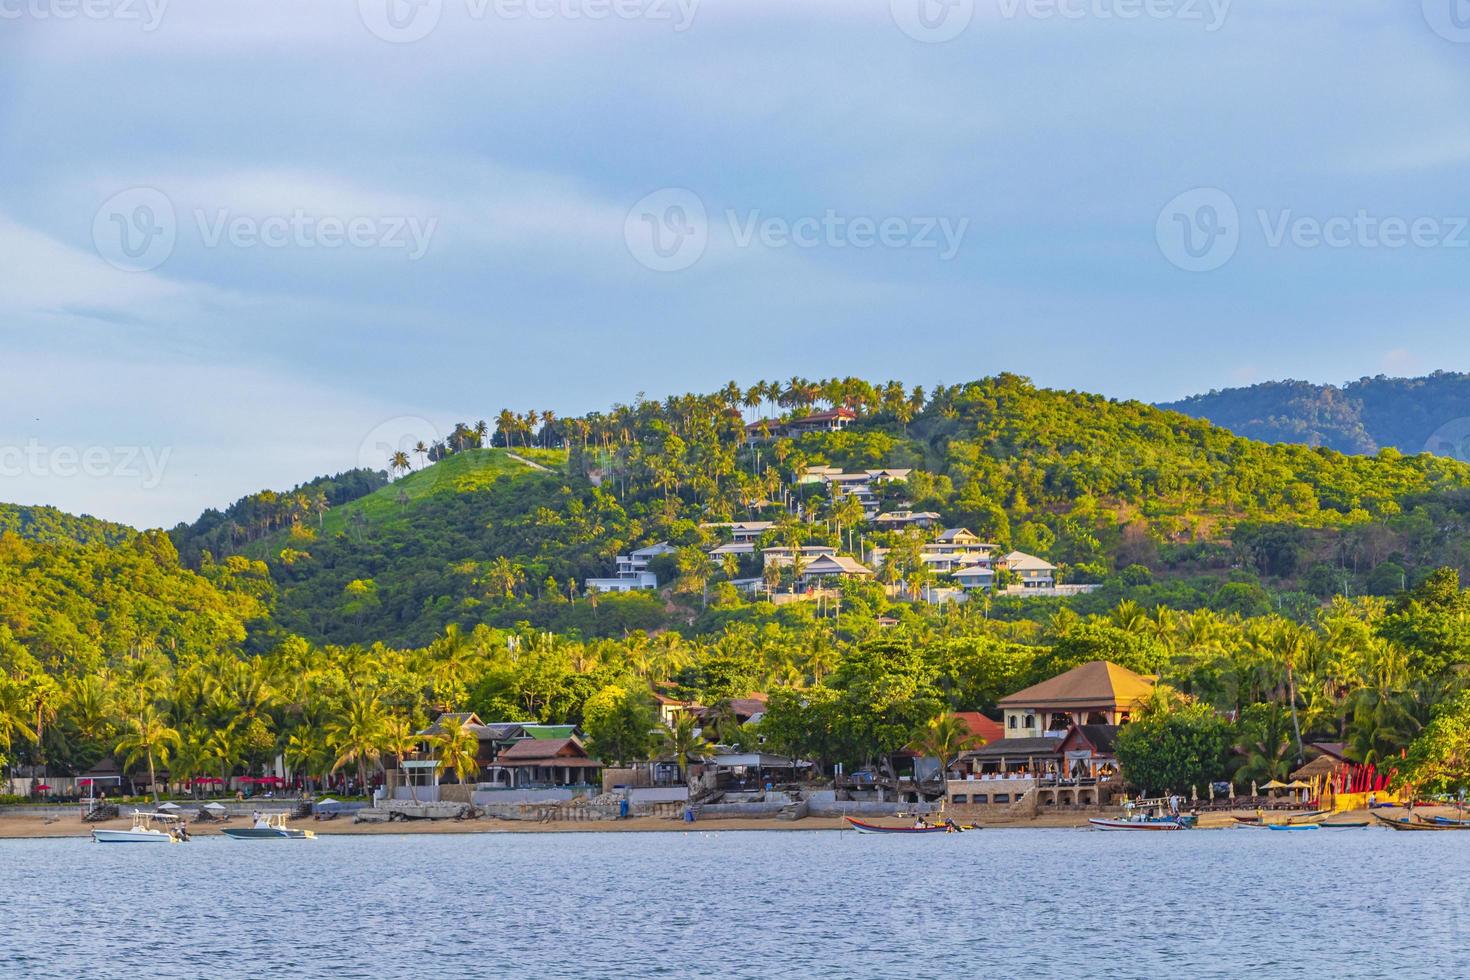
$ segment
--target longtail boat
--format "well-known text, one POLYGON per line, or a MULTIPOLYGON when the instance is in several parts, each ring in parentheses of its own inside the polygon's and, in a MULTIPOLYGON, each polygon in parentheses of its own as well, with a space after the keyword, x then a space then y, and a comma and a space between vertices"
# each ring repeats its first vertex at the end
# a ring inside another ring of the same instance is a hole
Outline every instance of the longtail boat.
POLYGON ((1176 831, 1186 829, 1186 825, 1179 820, 1160 818, 1141 818, 1136 817, 1119 819, 1105 818, 1089 818, 1089 823, 1093 829, 1107 831, 1176 831))
POLYGON ((1470 825, 1440 824, 1421 818, 1422 822, 1413 822, 1407 817, 1397 819, 1389 818, 1377 813, 1372 814, 1382 824, 1398 831, 1420 831, 1437 832, 1444 831, 1449 832, 1465 830, 1470 830, 1470 825))
POLYGON ((910 826, 887 826, 869 823, 847 815, 844 820, 856 831, 863 834, 939 834, 959 831, 942 824, 931 826, 918 827, 910 826))

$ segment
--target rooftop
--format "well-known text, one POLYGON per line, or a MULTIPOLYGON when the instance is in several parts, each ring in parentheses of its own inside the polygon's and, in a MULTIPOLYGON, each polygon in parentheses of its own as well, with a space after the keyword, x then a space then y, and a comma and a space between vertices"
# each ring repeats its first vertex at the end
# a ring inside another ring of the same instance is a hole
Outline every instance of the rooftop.
POLYGON ((1104 661, 1092 661, 1003 698, 998 703, 1003 708, 1090 706, 1108 705, 1122 707, 1135 705, 1147 699, 1153 691, 1154 678, 1138 674, 1119 665, 1104 661))

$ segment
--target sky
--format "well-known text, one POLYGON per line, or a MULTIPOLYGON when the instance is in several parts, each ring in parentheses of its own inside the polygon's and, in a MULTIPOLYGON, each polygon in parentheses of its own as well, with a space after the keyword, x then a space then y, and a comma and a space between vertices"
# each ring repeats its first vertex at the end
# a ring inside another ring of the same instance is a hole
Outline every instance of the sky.
POLYGON ((1154 401, 1280 377, 1339 383, 1362 376, 1470 369, 1464 311, 1470 288, 1470 0, 473 0, 0 0, 0 499, 165 527, 248 493, 384 460, 402 434, 432 436, 508 407, 571 414, 735 381, 851 375, 934 386, 1013 370, 1042 384, 1154 401))

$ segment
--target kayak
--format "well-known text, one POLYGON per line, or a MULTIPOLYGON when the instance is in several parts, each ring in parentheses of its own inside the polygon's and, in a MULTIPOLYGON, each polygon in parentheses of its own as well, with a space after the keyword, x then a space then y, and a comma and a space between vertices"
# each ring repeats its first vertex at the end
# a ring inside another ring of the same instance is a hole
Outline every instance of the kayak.
POLYGON ((856 831, 863 834, 939 834, 951 832, 950 828, 942 825, 924 827, 904 826, 887 826, 869 823, 847 815, 844 820, 856 831))

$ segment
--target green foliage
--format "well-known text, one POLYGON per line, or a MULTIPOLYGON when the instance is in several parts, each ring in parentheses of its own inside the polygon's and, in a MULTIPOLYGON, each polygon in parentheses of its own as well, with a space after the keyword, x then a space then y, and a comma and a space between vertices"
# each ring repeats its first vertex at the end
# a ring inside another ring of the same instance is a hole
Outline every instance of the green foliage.
POLYGON ((609 685, 588 698, 584 706, 582 727, 588 738, 588 747, 593 754, 607 762, 625 763, 641 761, 647 758, 653 745, 653 732, 656 722, 655 713, 646 695, 640 691, 619 685, 609 685))
POLYGON ((1130 786, 1143 793, 1158 794, 1169 792, 1188 794, 1190 786, 1200 789, 1225 775, 1227 752, 1231 744, 1231 726, 1204 705, 1192 705, 1165 712, 1151 713, 1119 730, 1115 746, 1117 757, 1130 786))

